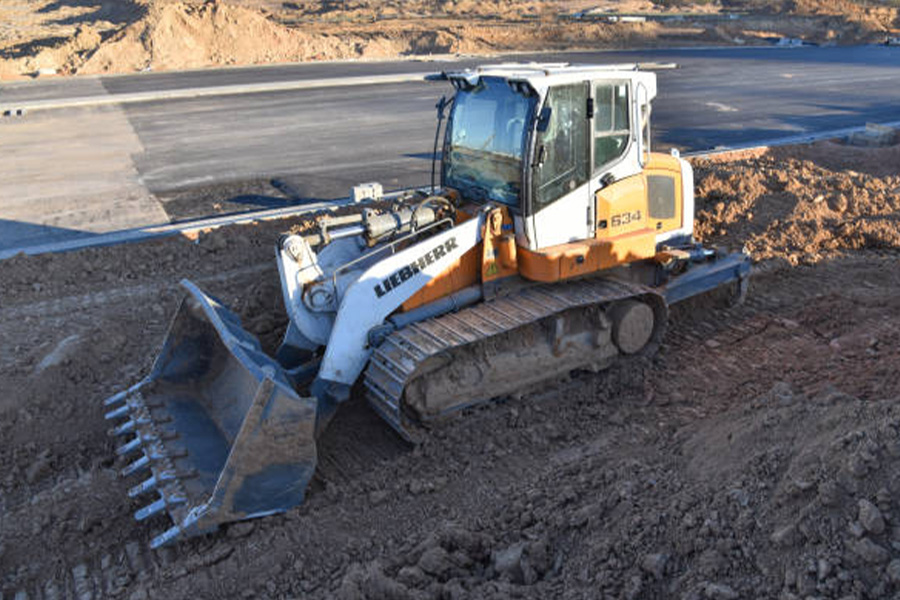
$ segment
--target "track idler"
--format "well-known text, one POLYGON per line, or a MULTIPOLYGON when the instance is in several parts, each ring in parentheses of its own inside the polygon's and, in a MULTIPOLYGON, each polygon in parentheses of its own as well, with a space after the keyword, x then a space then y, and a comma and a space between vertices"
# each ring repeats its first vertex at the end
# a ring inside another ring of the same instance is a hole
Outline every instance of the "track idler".
POLYGON ((243 329, 237 316, 187 280, 182 282, 188 293, 174 319, 161 352, 147 379, 105 401, 107 419, 118 423, 111 432, 124 440, 116 453, 131 463, 121 471, 124 476, 142 474, 146 478, 128 492, 131 497, 151 497, 150 502, 134 514, 139 522, 166 512, 174 524, 152 539, 154 549, 178 538, 212 532, 219 524, 275 514, 301 504, 316 465, 315 429, 317 410, 316 399, 298 396, 279 364, 262 352, 258 340, 243 329))

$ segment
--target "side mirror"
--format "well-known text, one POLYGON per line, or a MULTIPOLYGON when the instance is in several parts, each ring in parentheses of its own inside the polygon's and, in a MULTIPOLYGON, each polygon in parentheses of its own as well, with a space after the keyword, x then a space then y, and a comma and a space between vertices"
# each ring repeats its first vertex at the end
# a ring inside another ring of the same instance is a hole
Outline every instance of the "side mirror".
POLYGON ((537 122, 537 131, 543 133, 548 129, 552 112, 552 108, 544 106, 546 107, 542 108, 539 114, 537 122))

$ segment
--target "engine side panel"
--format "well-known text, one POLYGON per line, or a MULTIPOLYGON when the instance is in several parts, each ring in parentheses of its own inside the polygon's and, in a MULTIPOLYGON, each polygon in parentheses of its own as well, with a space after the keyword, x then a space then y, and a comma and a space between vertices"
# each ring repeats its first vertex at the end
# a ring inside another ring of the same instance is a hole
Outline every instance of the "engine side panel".
POLYGON ((452 263, 441 273, 432 279, 402 305, 402 310, 405 312, 434 301, 472 285, 478 282, 481 263, 481 246, 479 245, 464 253, 460 258, 452 263))
POLYGON ((323 381, 330 389, 339 387, 346 393, 362 371, 371 353, 368 343, 368 333, 429 282, 444 272, 467 252, 479 246, 484 218, 483 213, 455 227, 412 246, 376 263, 365 271, 347 290, 340 302, 340 306, 320 368, 317 380, 323 381))

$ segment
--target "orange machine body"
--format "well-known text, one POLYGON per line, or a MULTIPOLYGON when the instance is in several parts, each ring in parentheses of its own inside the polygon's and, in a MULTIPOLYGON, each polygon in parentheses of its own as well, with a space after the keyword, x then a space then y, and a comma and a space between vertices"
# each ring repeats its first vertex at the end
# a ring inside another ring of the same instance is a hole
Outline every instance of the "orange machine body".
MULTIPOLYGON (((531 281, 554 282, 585 276, 637 261, 653 259, 658 255, 657 237, 682 226, 684 205, 681 169, 677 158, 663 154, 652 153, 642 173, 609 184, 594 194, 594 236, 587 239, 531 250, 516 244, 512 216, 505 206, 498 207, 487 217, 482 241, 403 304, 402 310, 407 311, 431 302, 471 285, 482 284, 517 275, 531 281), (654 201, 653 192, 661 186, 669 191, 667 197, 675 200, 664 207, 654 201)), ((460 210, 459 221, 469 220, 470 215, 460 210)))

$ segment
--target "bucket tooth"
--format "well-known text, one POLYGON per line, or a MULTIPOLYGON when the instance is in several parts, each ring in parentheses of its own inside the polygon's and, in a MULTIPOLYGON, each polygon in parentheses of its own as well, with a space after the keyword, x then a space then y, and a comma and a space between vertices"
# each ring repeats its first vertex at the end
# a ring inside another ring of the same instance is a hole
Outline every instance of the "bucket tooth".
POLYGON ((129 497, 133 498, 153 490, 157 487, 159 480, 155 475, 150 477, 150 478, 131 488, 128 493, 129 497))
MULTIPOLYGON (((148 425, 154 422, 147 414, 140 415, 134 416, 124 423, 115 428, 110 432, 112 436, 119 436, 134 433, 139 426, 148 425)), ((156 420, 157 425, 168 422, 171 419, 165 418, 156 420)))
POLYGON ((157 549, 176 540, 181 535, 182 531, 181 527, 175 525, 161 534, 153 538, 150 544, 151 549, 157 549))
POLYGON ((175 476, 169 472, 164 471, 156 475, 152 476, 138 485, 131 488, 128 493, 129 497, 133 498, 145 493, 155 490, 159 485, 161 483, 175 479, 175 476))
POLYGON ((112 430, 112 436, 118 436, 125 435, 134 432, 137 424, 134 419, 129 419, 129 420, 112 430))
POLYGON ((104 406, 109 407, 124 401, 128 398, 128 396, 136 392, 151 380, 149 378, 145 378, 127 389, 117 393, 110 397, 104 400, 104 406))
POLYGON ((166 509, 166 503, 164 499, 160 498, 149 505, 135 512, 134 516, 137 521, 141 521, 162 512, 166 509))
POLYGON ((118 408, 105 414, 105 420, 115 420, 127 416, 132 409, 132 408, 128 403, 118 408))
POLYGON ((116 454, 119 456, 126 456, 140 449, 142 441, 140 435, 137 435, 134 439, 127 443, 121 446, 116 449, 116 454))
POLYGON ((142 471, 150 467, 150 458, 146 454, 137 460, 131 463, 120 472, 123 477, 127 477, 131 475, 142 471))
POLYGON ((125 390, 120 392, 109 398, 105 399, 103 405, 106 407, 110 407, 121 402, 124 402, 130 390, 125 390))
POLYGON ((134 516, 137 521, 142 521, 162 512, 168 507, 180 505, 185 503, 186 499, 180 496, 174 495, 167 497, 164 496, 143 508, 136 511, 134 516))
POLYGON ((143 450, 143 456, 130 464, 121 471, 122 477, 127 477, 133 474, 143 471, 150 467, 152 462, 168 459, 175 459, 187 457, 187 452, 183 450, 177 450, 171 451, 166 449, 160 441, 152 441, 144 445, 143 450))

